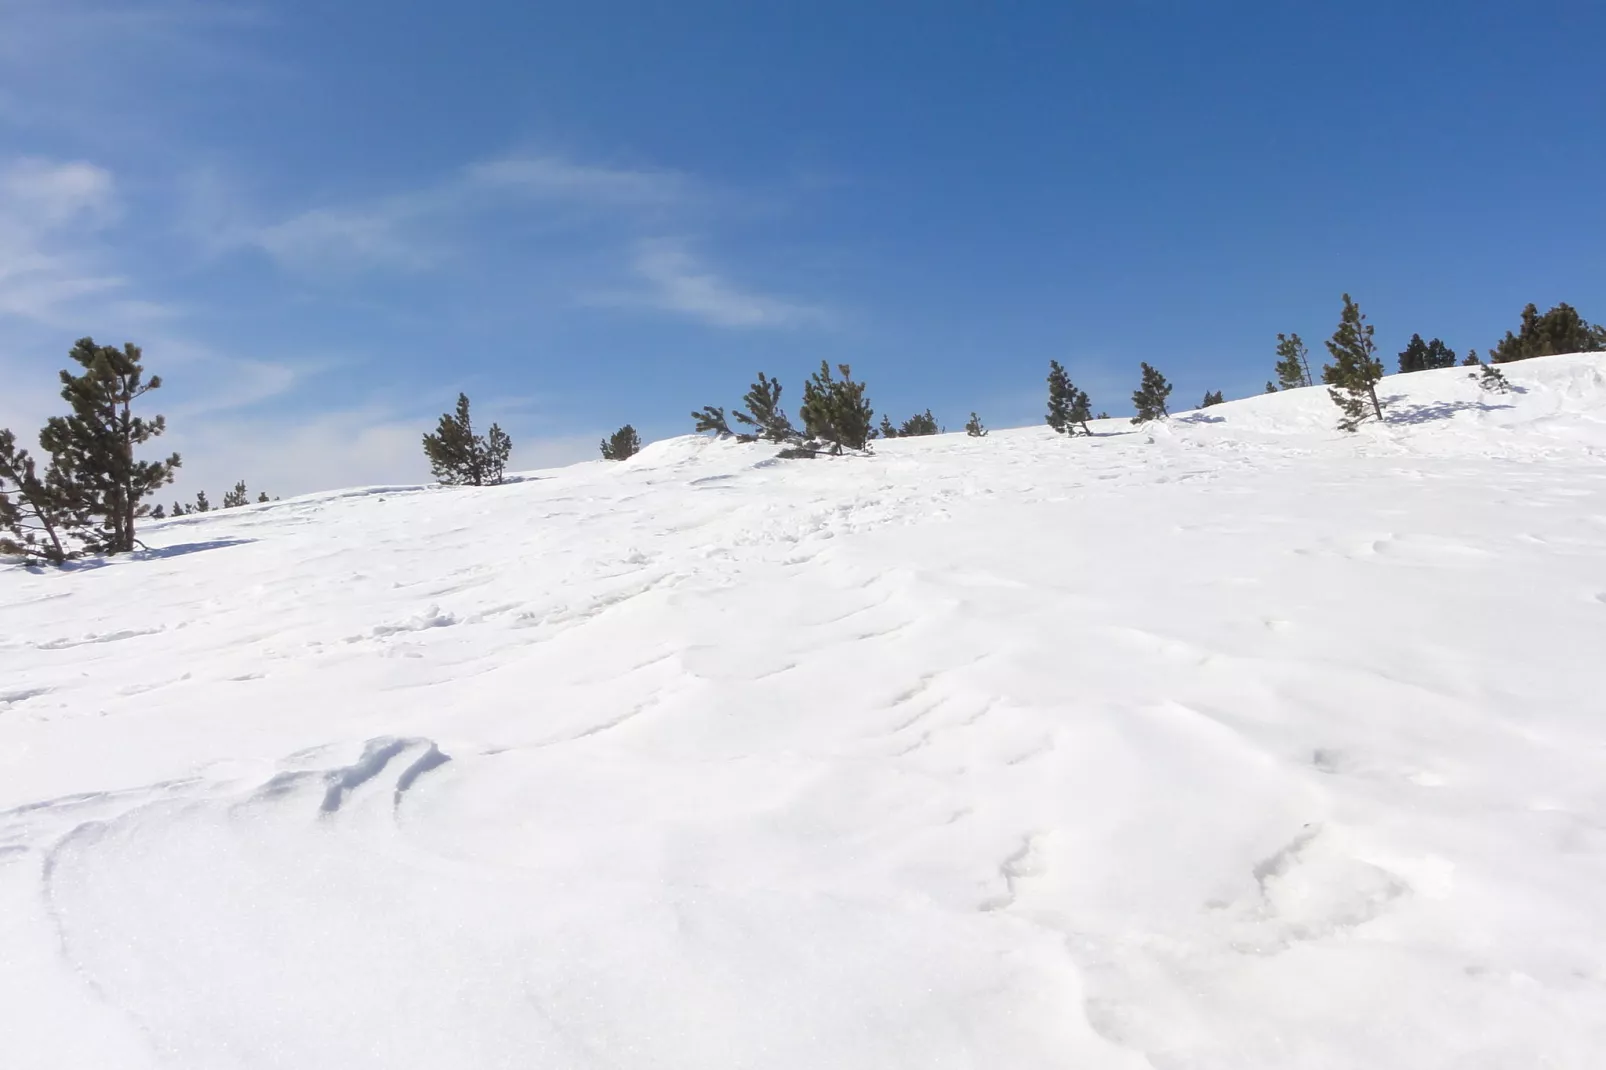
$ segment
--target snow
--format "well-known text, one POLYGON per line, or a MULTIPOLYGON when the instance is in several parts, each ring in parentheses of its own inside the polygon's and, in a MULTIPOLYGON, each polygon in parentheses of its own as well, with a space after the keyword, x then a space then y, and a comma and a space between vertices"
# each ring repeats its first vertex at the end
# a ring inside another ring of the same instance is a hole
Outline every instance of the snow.
POLYGON ((1595 354, 1508 365, 1514 394, 1484 395, 1460 368, 1385 379, 1392 420, 1346 437, 1320 388, 1247 399, 1139 429, 1109 420, 1075 441, 1038 428, 880 443, 873 457, 776 462, 771 448, 687 437, 654 444, 624 464, 585 463, 494 488, 389 487, 319 495, 148 525, 150 552, 61 572, 0 569, 0 1041, 7 1070, 43 1068, 1061 1068, 1598 1068, 1606 1034, 1606 360, 1595 354))

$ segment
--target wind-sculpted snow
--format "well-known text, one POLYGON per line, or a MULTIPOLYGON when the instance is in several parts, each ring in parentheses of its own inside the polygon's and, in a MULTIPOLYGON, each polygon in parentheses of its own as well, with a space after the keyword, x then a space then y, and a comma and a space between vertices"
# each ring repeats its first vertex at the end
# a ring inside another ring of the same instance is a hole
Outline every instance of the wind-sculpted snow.
POLYGON ((1392 420, 1345 437, 1319 388, 1230 403, 1144 429, 1109 420, 1075 441, 1038 428, 881 443, 872 457, 773 463, 774 448, 686 438, 653 444, 630 461, 535 473, 498 489, 392 487, 319 495, 149 525, 149 552, 65 572, 0 569, 0 1065, 11 1068, 918 1068, 1597 1068, 1606 1041, 1606 754, 1606 377, 1600 357, 1563 357, 1508 366, 1513 394, 1482 394, 1461 369, 1385 379, 1392 420))

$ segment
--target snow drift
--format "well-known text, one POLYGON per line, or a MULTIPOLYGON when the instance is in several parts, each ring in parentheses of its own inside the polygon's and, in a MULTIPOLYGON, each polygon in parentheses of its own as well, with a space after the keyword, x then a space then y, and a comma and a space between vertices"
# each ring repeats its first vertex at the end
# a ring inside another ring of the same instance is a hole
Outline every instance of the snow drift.
POLYGON ((1606 1047, 1606 371, 1598 354, 1508 365, 1513 394, 1483 394, 1461 368, 1385 379, 1390 421, 1345 437, 1321 389, 1252 398, 1138 429, 1110 420, 1074 441, 1040 428, 881 443, 874 457, 776 463, 772 449, 690 438, 655 443, 625 464, 586 463, 492 489, 393 487, 320 495, 149 525, 150 552, 64 572, 0 570, 0 1039, 7 1068, 1103 1068, 1589 1067, 1606 1047))

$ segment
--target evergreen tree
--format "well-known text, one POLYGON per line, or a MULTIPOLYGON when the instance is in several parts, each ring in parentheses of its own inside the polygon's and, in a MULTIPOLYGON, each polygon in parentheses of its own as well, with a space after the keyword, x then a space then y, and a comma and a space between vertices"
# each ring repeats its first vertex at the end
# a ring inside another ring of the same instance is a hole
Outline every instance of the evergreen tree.
POLYGON ((1330 397, 1343 413, 1338 426, 1345 431, 1354 431, 1367 416, 1368 407, 1380 421, 1383 413, 1374 387, 1384 373, 1382 362, 1374 357, 1373 329, 1348 294, 1343 294, 1344 306, 1340 325, 1326 345, 1335 362, 1323 368, 1322 375, 1324 383, 1328 384, 1330 397))
POLYGON ((249 499, 245 482, 241 479, 231 491, 226 492, 223 501, 222 507, 226 509, 241 507, 249 503, 249 499))
POLYGON ((828 362, 822 361, 820 369, 805 384, 801 413, 806 433, 810 438, 829 444, 833 453, 840 453, 843 448, 864 450, 872 433, 873 410, 864 396, 865 383, 852 381, 850 365, 838 364, 841 380, 833 379, 828 362))
POLYGON ((782 388, 778 381, 770 379, 760 371, 758 379, 743 398, 747 408, 746 412, 737 411, 734 415, 738 422, 755 428, 756 437, 772 442, 780 443, 794 440, 797 435, 784 411, 780 407, 782 388))
POLYGON ((892 439, 898 437, 898 429, 892 424, 888 415, 883 414, 879 427, 879 433, 882 438, 887 439, 892 439))
POLYGON ((1266 394, 1273 394, 1278 392, 1278 388, 1275 384, 1268 380, 1265 385, 1264 392, 1266 394))
POLYGON ((26 451, 17 447, 15 436, 9 429, 0 429, 0 553, 40 558, 58 565, 72 556, 62 538, 72 520, 48 482, 48 478, 39 475, 34 461, 26 451))
MULTIPOLYGON (((1276 351, 1279 358, 1275 369, 1281 389, 1294 389, 1313 385, 1308 362, 1308 351, 1298 333, 1286 335, 1279 333, 1276 351)), ((1275 391, 1268 389, 1268 393, 1275 391)))
POLYGON ((159 520, 166 518, 165 507, 159 504, 153 508, 149 515, 151 519, 159 520))
POLYGON ((1215 392, 1207 392, 1200 407, 1205 408, 1224 403, 1224 395, 1220 390, 1215 392))
POLYGON ((441 415, 436 433, 423 435, 423 447, 431 466, 432 476, 443 485, 493 485, 502 482, 505 466, 511 451, 511 439, 494 423, 486 436, 476 435, 473 429, 469 399, 460 392, 455 412, 441 415))
POLYGON ((203 490, 197 492, 197 498, 190 510, 195 513, 205 513, 211 511, 211 507, 205 491, 203 490))
POLYGON ((266 492, 260 492, 256 500, 256 503, 266 503, 272 500, 279 500, 276 498, 270 499, 266 492))
POLYGON ((174 517, 186 516, 193 512, 193 508, 182 503, 175 501, 169 516, 174 517))
POLYGON ((1133 392, 1132 398, 1136 413, 1130 422, 1137 424, 1169 416, 1166 401, 1172 391, 1172 387, 1160 372, 1145 362, 1140 362, 1142 376, 1139 389, 1133 392))
POLYGON ((1471 349, 1461 363, 1461 367, 1477 367, 1482 365, 1482 361, 1476 349, 1471 349))
MULTIPOLYGON (((1090 397, 1087 392, 1073 387, 1068 416, 1069 425, 1073 428, 1079 425, 1084 435, 1092 436, 1092 432, 1088 425, 1088 421, 1092 418, 1091 413, 1090 397)), ((1106 414, 1101 414, 1099 418, 1108 418, 1106 414)))
POLYGON ((491 485, 500 485, 504 479, 506 465, 510 455, 512 446, 510 437, 494 422, 487 433, 484 451, 484 469, 486 482, 491 485))
MULTIPOLYGON (((1049 390, 1049 405, 1046 421, 1053 429, 1062 434, 1075 435, 1078 425, 1085 434, 1092 434, 1086 423, 1092 418, 1089 394, 1075 387, 1064 368, 1056 360, 1051 360, 1048 378, 1049 390)), ((1099 418, 1108 418, 1102 414, 1099 418)))
POLYGON ((1049 388, 1048 407, 1046 421, 1051 428, 1061 434, 1070 433, 1070 409, 1074 399, 1073 394, 1074 388, 1065 370, 1057 360, 1051 360, 1049 373, 1047 380, 1049 388))
POLYGON ((1419 334, 1414 334, 1405 349, 1399 355, 1399 372, 1404 373, 1452 367, 1456 361, 1456 353, 1438 338, 1425 343, 1419 334))
MULTIPOLYGON (((1106 420, 1110 419, 1109 413, 1101 411, 1096 418, 1100 420, 1106 420)), ((1088 434, 1091 434, 1090 429, 1088 434)))
POLYGON ((939 434, 940 428, 929 408, 924 413, 913 416, 904 422, 898 431, 897 437, 919 437, 939 434))
POLYGON ((1413 334, 1405 349, 1399 354, 1398 363, 1398 369, 1400 373, 1410 373, 1426 369, 1427 344, 1419 334, 1413 334))
POLYGON ((639 452, 641 447, 639 436, 633 427, 627 423, 611 436, 601 442, 601 452, 604 459, 614 461, 623 461, 639 452))
POLYGON ((1506 393, 1511 389, 1508 381, 1498 366, 1479 362, 1479 372, 1468 373, 1468 378, 1474 379, 1483 390, 1491 392, 1506 393))
POLYGON ((720 438, 731 436, 732 432, 726 418, 725 410, 719 407, 705 406, 701 411, 694 411, 691 415, 696 422, 695 433, 700 433, 712 431, 720 438))
POLYGON ((975 411, 971 411, 970 417, 965 426, 965 430, 968 436, 973 437, 985 437, 988 433, 988 429, 983 425, 975 411))
POLYGON ((70 520, 67 526, 82 542, 84 552, 113 554, 132 551, 136 546, 135 521, 151 511, 144 499, 173 480, 181 458, 175 453, 160 461, 136 461, 135 449, 165 432, 165 420, 160 414, 149 420, 133 415, 133 403, 162 384, 159 376, 145 377, 140 348, 128 342, 121 348, 99 345, 87 336, 79 340, 68 355, 81 366, 82 374, 61 371, 62 396, 73 409, 69 416, 50 418, 40 435, 40 446, 52 456, 49 485, 60 507, 70 520))
POLYGON ((1606 350, 1606 326, 1592 326, 1570 305, 1562 302, 1541 316, 1535 304, 1530 303, 1523 311, 1518 335, 1506 332, 1505 338, 1491 351, 1491 362, 1502 363, 1542 356, 1606 350))

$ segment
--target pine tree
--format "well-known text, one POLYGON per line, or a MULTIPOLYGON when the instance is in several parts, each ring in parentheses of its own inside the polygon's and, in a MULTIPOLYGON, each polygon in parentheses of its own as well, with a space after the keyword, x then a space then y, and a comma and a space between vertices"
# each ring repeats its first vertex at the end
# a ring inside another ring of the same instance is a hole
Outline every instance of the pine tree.
POLYGON ((193 512, 193 508, 177 501, 176 500, 169 514, 170 517, 179 517, 188 515, 193 512))
POLYGON ((929 408, 924 413, 914 415, 903 423, 897 433, 897 437, 920 437, 939 434, 940 427, 929 408))
POLYGON ((0 553, 40 558, 54 564, 60 564, 71 556, 62 539, 71 520, 45 478, 38 474, 35 462, 26 451, 17 447, 15 436, 9 429, 0 429, 0 553))
POLYGON ((631 425, 626 424, 607 439, 601 440, 601 456, 606 460, 622 462, 640 451, 641 443, 638 434, 631 425))
POLYGON ((441 415, 436 433, 423 435, 423 448, 430 462, 432 476, 443 485, 493 485, 502 482, 505 466, 511 451, 511 439, 494 423, 485 437, 474 434, 468 397, 460 392, 455 412, 441 415))
MULTIPOLYGON (((1048 378, 1049 390, 1049 405, 1046 421, 1053 429, 1062 434, 1075 435, 1078 425, 1085 434, 1092 434, 1086 423, 1092 418, 1089 394, 1077 389, 1065 370, 1057 361, 1051 360, 1048 378)), ((1102 413, 1099 418, 1108 418, 1102 413)))
POLYGON ((1152 420, 1160 419, 1168 416, 1166 401, 1172 391, 1172 387, 1160 372, 1145 362, 1140 363, 1142 375, 1140 387, 1133 393, 1132 398, 1136 413, 1130 422, 1137 424, 1152 420))
POLYGON ((1531 302, 1523 311, 1518 335, 1506 332, 1505 338, 1491 351, 1491 362, 1503 363, 1543 356, 1606 350, 1606 326, 1592 326, 1570 305, 1562 302, 1542 315, 1531 302))
POLYGON ((719 407, 705 406, 701 411, 694 411, 691 415, 696 422, 694 433, 701 433, 709 431, 715 432, 717 437, 724 438, 733 434, 728 424, 724 408, 719 407))
POLYGON ((1354 431, 1366 419, 1368 406, 1377 419, 1382 419, 1382 409, 1374 387, 1384 373, 1382 362, 1374 357, 1373 329, 1348 294, 1343 294, 1344 306, 1340 325, 1326 345, 1335 362, 1323 368, 1322 375, 1324 383, 1328 384, 1330 397, 1343 413, 1338 426, 1341 430, 1354 431))
POLYGON ((494 422, 487 433, 484 449, 484 470, 486 482, 491 485, 500 485, 503 481, 507 462, 510 456, 512 446, 510 437, 494 422))
POLYGON ((883 414, 879 427, 879 433, 881 438, 888 439, 893 439, 898 437, 899 433, 897 428, 892 424, 888 415, 883 414))
POLYGON ((60 507, 70 520, 66 526, 82 543, 83 552, 113 554, 133 551, 137 545, 136 520, 150 511, 144 499, 173 480, 181 458, 175 453, 160 461, 136 461, 134 449, 165 432, 165 420, 160 414, 149 420, 133 415, 133 403, 162 384, 159 376, 145 378, 140 348, 128 342, 121 348, 99 345, 87 336, 79 340, 68 355, 82 367, 82 375, 61 371, 62 396, 73 409, 69 416, 50 418, 40 435, 40 447, 52 456, 48 483, 60 507))
MULTIPOLYGON (((1275 369, 1281 389, 1294 389, 1313 385, 1308 363, 1308 351, 1298 333, 1286 335, 1279 333, 1276 351, 1279 358, 1275 369)), ((1275 391, 1268 389, 1268 393, 1275 391)))
POLYGON ((1476 349, 1471 349, 1461 363, 1461 367, 1477 367, 1482 365, 1482 361, 1476 349))
POLYGON ((965 426, 965 430, 968 436, 973 437, 984 437, 989 433, 987 428, 983 425, 976 412, 972 410, 970 417, 965 426))
POLYGON ((1275 384, 1268 380, 1265 385, 1263 393, 1268 394, 1273 394, 1278 392, 1278 388, 1275 384))
MULTIPOLYGON (((1101 411, 1095 418, 1101 420, 1106 420, 1110 419, 1109 413, 1101 411)), ((1091 432, 1089 429, 1089 435, 1091 432)))
POLYGON ((873 429, 873 410, 864 396, 865 384, 852 380, 850 365, 838 364, 841 380, 833 379, 828 362, 822 361, 820 369, 806 382, 801 413, 806 433, 810 438, 829 444, 833 453, 840 453, 842 449, 865 450, 873 429))
POLYGON ((212 510, 205 491, 202 490, 197 492, 197 499, 190 511, 197 513, 206 513, 212 510))
POLYGON ((1220 391, 1206 393, 1200 407, 1205 408, 1224 403, 1224 394, 1220 391))
MULTIPOLYGON (((1079 426, 1085 435, 1091 436, 1092 432, 1088 425, 1088 421, 1092 418, 1091 413, 1090 397, 1087 392, 1073 387, 1071 391, 1071 401, 1068 414, 1069 426, 1073 427, 1079 426)), ((1099 414, 1101 419, 1108 418, 1106 414, 1099 414)))
POLYGON ((1511 385, 1497 365, 1480 363, 1478 372, 1469 373, 1468 377, 1475 379, 1483 390, 1491 392, 1508 393, 1511 385))
POLYGON ((1061 434, 1070 433, 1070 409, 1074 399, 1073 393, 1074 388, 1065 370, 1057 360, 1051 360, 1049 373, 1047 380, 1049 388, 1048 407, 1046 421, 1051 428, 1061 434))
POLYGON ((737 411, 734 415, 738 422, 755 428, 756 437, 772 442, 780 443, 793 440, 798 436, 780 405, 782 388, 778 381, 770 379, 760 371, 758 379, 743 398, 747 408, 746 412, 737 411))
POLYGON ((1456 365, 1456 353, 1438 338, 1434 338, 1428 344, 1425 360, 1427 370, 1451 368, 1456 365))
POLYGON ((151 519, 160 520, 166 518, 165 507, 159 504, 152 509, 149 515, 151 519))
POLYGON ((249 499, 245 482, 241 479, 231 491, 226 492, 222 505, 224 509, 241 507, 249 503, 249 499))
POLYGON ((1424 342, 1419 334, 1414 334, 1405 349, 1399 355, 1399 372, 1404 373, 1453 367, 1456 361, 1456 353, 1437 337, 1430 342, 1424 342))

